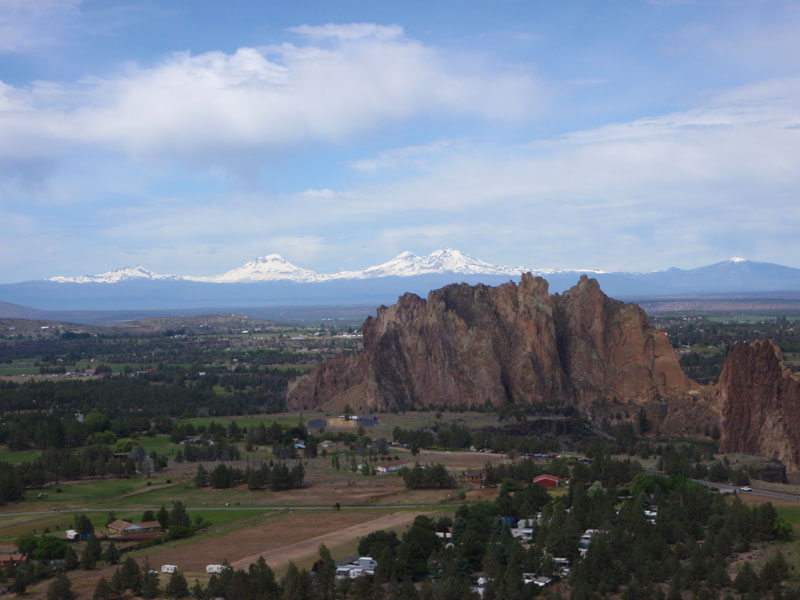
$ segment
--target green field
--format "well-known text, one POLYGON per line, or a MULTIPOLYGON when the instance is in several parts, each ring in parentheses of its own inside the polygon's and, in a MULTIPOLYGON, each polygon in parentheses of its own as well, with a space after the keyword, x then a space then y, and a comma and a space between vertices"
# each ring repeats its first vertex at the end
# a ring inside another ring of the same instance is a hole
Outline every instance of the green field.
POLYGON ((17 464, 25 462, 29 462, 35 460, 41 453, 41 451, 35 450, 11 450, 6 447, 2 447, 0 450, 0 462, 5 462, 13 464, 17 464))
POLYGON ((169 436, 165 435, 158 435, 156 436, 143 436, 136 438, 136 441, 148 454, 155 450, 159 454, 174 455, 180 446, 176 444, 171 443, 169 436))
MULTIPOLYGON (((28 510, 32 509, 51 510, 56 507, 88 506, 100 503, 107 499, 119 497, 124 494, 128 494, 146 486, 146 480, 138 478, 126 479, 117 479, 111 478, 100 480, 90 480, 50 485, 39 491, 49 494, 47 498, 37 499, 38 490, 31 490, 26 499, 15 506, 28 510)), ((157 485, 157 480, 153 479, 151 485, 157 485)))

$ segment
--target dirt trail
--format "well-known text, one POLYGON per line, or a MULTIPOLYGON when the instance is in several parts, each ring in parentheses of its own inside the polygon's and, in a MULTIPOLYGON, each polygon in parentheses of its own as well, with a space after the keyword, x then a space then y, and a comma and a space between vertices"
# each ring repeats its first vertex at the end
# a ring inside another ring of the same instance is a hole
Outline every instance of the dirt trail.
POLYGON ((157 490, 171 487, 175 484, 170 483, 160 484, 161 485, 149 486, 143 487, 133 491, 114 497, 113 500, 123 499, 143 494, 157 490))
POLYGON ((273 570, 279 571, 291 561, 297 562, 302 559, 315 555, 319 547, 323 543, 330 548, 342 543, 362 537, 374 531, 394 528, 411 522, 416 516, 427 513, 410 511, 404 511, 381 516, 372 520, 335 531, 327 533, 294 543, 277 547, 270 547, 259 553, 248 556, 231 563, 234 568, 246 568, 250 564, 256 562, 262 555, 273 570))

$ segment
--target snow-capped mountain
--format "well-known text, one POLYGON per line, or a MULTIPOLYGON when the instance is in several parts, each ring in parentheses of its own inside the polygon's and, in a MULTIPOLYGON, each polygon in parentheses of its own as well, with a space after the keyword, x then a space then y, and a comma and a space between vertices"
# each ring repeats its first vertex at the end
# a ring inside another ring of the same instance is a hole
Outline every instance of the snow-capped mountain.
POLYGON ((248 283, 270 281, 291 281, 300 283, 313 282, 325 280, 326 276, 318 274, 314 271, 297 266, 277 254, 270 254, 251 261, 240 267, 231 270, 219 275, 202 277, 184 276, 183 279, 191 281, 218 283, 248 283))
POLYGON ((323 274, 297 266, 277 254, 266 255, 219 275, 199 276, 159 275, 140 266, 112 271, 91 276, 87 275, 74 277, 62 276, 51 277, 49 281, 61 283, 112 283, 134 279, 174 279, 197 282, 214 283, 251 283, 275 281, 286 281, 302 283, 357 279, 367 279, 391 277, 410 277, 425 275, 452 273, 466 275, 500 275, 514 277, 530 270, 537 274, 549 274, 557 271, 549 269, 535 269, 495 265, 478 259, 458 250, 445 248, 433 252, 425 256, 419 256, 407 250, 387 262, 358 271, 345 271, 329 274, 323 274))
POLYGON ((135 280, 177 280, 182 278, 180 276, 160 274, 147 269, 139 265, 132 267, 126 267, 94 275, 68 276, 57 276, 51 277, 47 280, 59 283, 117 283, 122 281, 135 280))
POLYGON ((475 258, 458 250, 445 248, 433 252, 425 256, 420 256, 408 251, 404 252, 387 262, 358 271, 344 271, 328 276, 331 279, 364 279, 386 277, 409 277, 430 274, 455 273, 474 275, 479 274, 517 276, 529 270, 524 267, 511 267, 495 265, 475 258))
POLYGON ((112 310, 177 309, 207 307, 278 306, 316 305, 323 306, 392 304, 398 296, 410 292, 424 297, 433 289, 455 283, 498 285, 514 280, 527 270, 546 279, 551 292, 562 292, 575 285, 581 273, 587 273, 598 280, 604 292, 614 297, 639 299, 666 295, 786 292, 800 295, 800 269, 735 257, 721 262, 691 269, 673 268, 645 273, 568 269, 535 269, 494 265, 453 249, 441 249, 423 257, 406 251, 386 262, 360 270, 323 274, 297 266, 275 254, 265 256, 219 275, 201 276, 162 275, 139 266, 88 276, 59 276, 45 280, 0 284, 0 301, 45 310, 112 310))

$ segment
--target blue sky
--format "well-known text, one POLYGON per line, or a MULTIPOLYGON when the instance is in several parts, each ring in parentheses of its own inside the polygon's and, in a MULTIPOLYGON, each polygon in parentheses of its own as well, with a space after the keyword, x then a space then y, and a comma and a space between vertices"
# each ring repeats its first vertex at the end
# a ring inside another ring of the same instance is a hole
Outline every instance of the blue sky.
POLYGON ((800 3, 749 1, 538 2, 501 0, 494 2, 271 2, 0 0, 0 282, 100 272, 137 263, 161 273, 218 274, 263 254, 278 253, 297 264, 323 272, 364 268, 407 250, 421 254, 449 245, 496 264, 634 270, 700 266, 735 256, 800 266, 800 3))

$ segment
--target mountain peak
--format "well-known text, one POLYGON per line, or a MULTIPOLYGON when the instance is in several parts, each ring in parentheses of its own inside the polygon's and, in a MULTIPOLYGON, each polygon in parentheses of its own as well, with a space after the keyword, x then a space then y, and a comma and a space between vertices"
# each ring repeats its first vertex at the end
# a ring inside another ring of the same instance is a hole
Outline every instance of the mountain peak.
POLYGON ((746 258, 738 256, 733 256, 726 262, 733 263, 739 263, 748 262, 750 261, 746 258))
POLYGON ((367 268, 362 271, 337 273, 334 277, 372 278, 379 277, 408 277, 420 275, 446 273, 507 275, 517 276, 524 272, 524 268, 509 267, 494 265, 480 260, 458 250, 450 248, 444 248, 434 251, 425 256, 419 256, 409 251, 403 252, 387 262, 367 268))
POLYGON ((185 277, 189 280, 216 283, 247 283, 278 280, 300 282, 308 282, 319 281, 324 278, 312 270, 302 268, 290 262, 278 254, 272 254, 262 256, 248 262, 242 266, 228 271, 220 275, 204 277, 185 277))
POLYGON ((159 280, 166 279, 175 279, 177 276, 158 274, 140 265, 132 267, 126 267, 93 275, 83 275, 71 277, 65 276, 57 276, 49 278, 49 281, 60 283, 116 283, 121 281, 137 279, 159 280))

